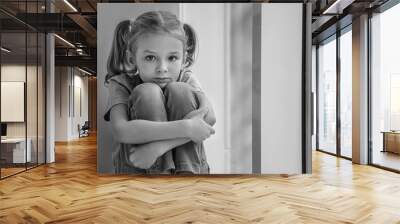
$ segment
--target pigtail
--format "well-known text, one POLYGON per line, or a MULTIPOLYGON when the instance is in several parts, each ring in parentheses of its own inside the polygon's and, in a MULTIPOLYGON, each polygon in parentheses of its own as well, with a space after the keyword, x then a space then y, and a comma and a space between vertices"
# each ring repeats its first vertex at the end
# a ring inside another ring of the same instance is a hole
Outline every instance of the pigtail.
POLYGON ((112 45, 109 56, 107 62, 107 74, 105 78, 105 83, 108 83, 109 79, 124 72, 129 72, 125 70, 125 66, 127 62, 126 57, 127 42, 132 28, 132 20, 124 20, 119 23, 115 29, 114 34, 112 45))
POLYGON ((198 45, 197 36, 194 30, 189 24, 185 23, 184 22, 183 27, 186 38, 186 50, 185 55, 186 53, 185 60, 185 65, 183 65, 187 68, 191 66, 194 62, 195 61, 197 45, 198 45))

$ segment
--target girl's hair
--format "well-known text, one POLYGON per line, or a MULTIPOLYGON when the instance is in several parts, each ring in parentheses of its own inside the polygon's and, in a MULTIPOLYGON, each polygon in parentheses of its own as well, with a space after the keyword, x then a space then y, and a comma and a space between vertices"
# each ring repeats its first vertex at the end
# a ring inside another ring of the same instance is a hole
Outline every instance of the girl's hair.
MULTIPOLYGON (((141 14, 133 23, 132 28, 130 35, 128 50, 131 55, 130 59, 130 63, 134 65, 135 63, 135 55, 137 48, 136 43, 140 37, 146 34, 160 34, 166 33, 171 35, 175 37, 183 42, 183 67, 186 68, 190 67, 195 61, 195 56, 197 45, 197 39, 196 34, 194 30, 191 26, 187 24, 183 24, 174 14, 167 11, 152 11, 141 14)), ((135 65, 133 72, 136 73, 137 69, 135 65)))
POLYGON ((116 75, 123 73, 127 73, 131 72, 128 65, 130 63, 127 59, 127 52, 128 42, 133 22, 130 20, 124 20, 119 23, 115 28, 113 40, 111 50, 108 58, 107 65, 107 70, 108 74, 106 75, 105 82, 107 83, 110 78, 116 75))

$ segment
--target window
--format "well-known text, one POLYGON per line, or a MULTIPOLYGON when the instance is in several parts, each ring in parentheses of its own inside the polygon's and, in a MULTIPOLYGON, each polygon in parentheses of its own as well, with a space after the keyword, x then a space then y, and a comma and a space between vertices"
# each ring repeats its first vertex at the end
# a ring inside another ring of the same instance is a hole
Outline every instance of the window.
POLYGON ((400 93, 400 65, 399 61, 400 43, 400 32, 397 25, 400 21, 400 3, 387 10, 381 13, 374 14, 371 20, 371 91, 371 107, 370 116, 371 123, 370 128, 372 144, 371 155, 371 160, 372 164, 396 170, 400 170, 400 131, 400 93))
POLYGON ((318 88, 318 149, 328 152, 332 153, 336 153, 336 75, 336 40, 335 35, 331 40, 319 46, 318 51, 318 88))
POLYGON ((352 37, 351 26, 349 26, 340 37, 340 123, 340 144, 341 142, 340 151, 340 155, 345 157, 352 158, 352 37))

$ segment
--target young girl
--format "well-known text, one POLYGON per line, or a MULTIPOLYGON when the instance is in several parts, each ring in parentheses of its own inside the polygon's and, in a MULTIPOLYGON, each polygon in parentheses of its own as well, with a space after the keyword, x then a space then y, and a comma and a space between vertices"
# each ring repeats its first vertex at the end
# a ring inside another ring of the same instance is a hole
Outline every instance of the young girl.
POLYGON ((193 64, 197 41, 194 31, 188 24, 183 24, 171 13, 163 11, 155 11, 142 14, 134 22, 124 21, 117 26, 114 36, 113 45, 108 62, 108 73, 106 81, 109 92, 109 101, 104 120, 111 121, 114 137, 120 143, 114 158, 114 162, 117 173, 195 173, 199 174, 210 173, 202 142, 215 132, 212 127, 215 122, 215 116, 211 105, 201 89, 200 85, 188 68, 193 64))

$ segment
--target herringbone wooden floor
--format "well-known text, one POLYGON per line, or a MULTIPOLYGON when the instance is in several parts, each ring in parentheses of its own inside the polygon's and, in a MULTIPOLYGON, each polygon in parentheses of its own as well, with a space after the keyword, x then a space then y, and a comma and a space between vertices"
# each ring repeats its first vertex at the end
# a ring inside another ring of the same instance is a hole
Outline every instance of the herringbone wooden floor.
POLYGON ((400 175, 368 166, 352 165, 350 161, 336 158, 316 151, 313 155, 313 175, 279 176, 243 176, 193 177, 143 177, 121 176, 99 176, 96 171, 96 139, 92 137, 65 144, 56 144, 56 163, 40 167, 4 180, 0 181, 0 223, 374 223, 400 223, 400 175))

